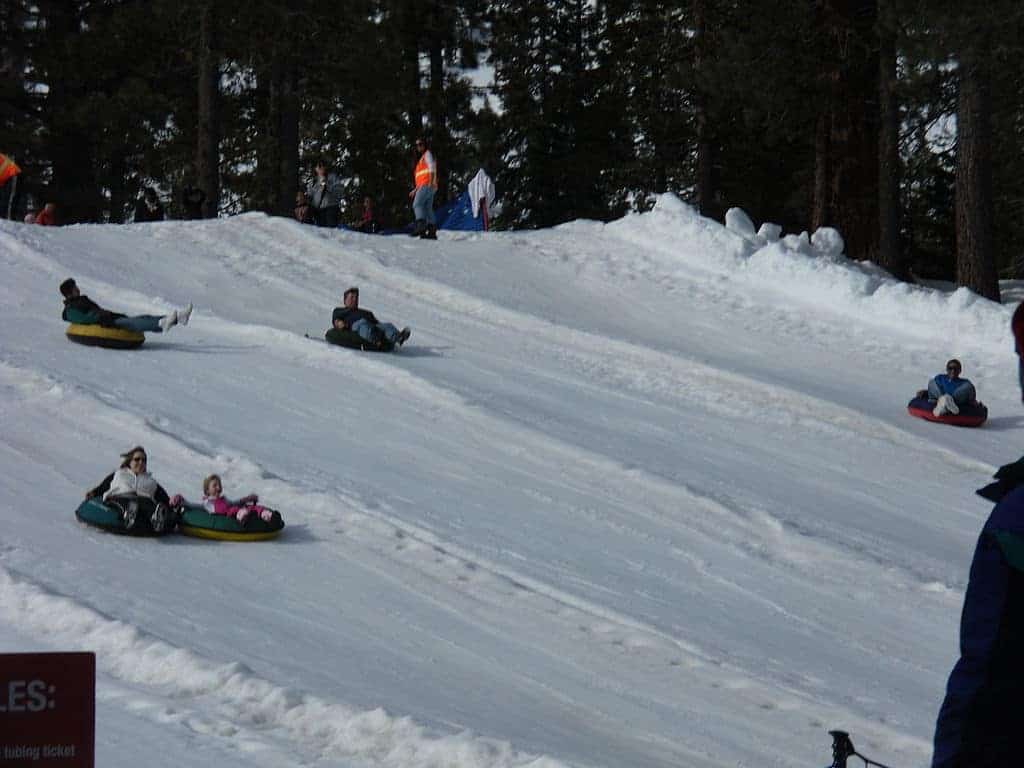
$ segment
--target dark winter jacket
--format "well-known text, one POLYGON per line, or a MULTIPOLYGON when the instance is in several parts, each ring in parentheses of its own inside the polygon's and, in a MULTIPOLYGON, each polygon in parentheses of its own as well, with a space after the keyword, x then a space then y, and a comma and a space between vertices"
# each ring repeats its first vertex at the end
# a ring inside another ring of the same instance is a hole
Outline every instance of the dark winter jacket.
POLYGON ((332 327, 336 320, 342 320, 346 328, 351 330, 353 324, 361 319, 365 319, 373 325, 377 325, 378 321, 371 311, 359 308, 347 308, 342 306, 334 309, 332 316, 332 327))
MULTIPOLYGON (((92 489, 87 494, 88 498, 102 497, 110 488, 115 475, 115 473, 110 473, 99 485, 92 489)), ((154 495, 154 500, 169 506, 170 498, 166 491, 161 485, 157 484, 157 489, 154 495)))
POLYGON ((938 716, 932 768, 1008 768, 1022 764, 1017 732, 1020 722, 1020 693, 1024 688, 1024 458, 1014 464, 1003 466, 996 475, 998 481, 978 491, 980 495, 997 502, 982 530, 973 558, 960 623, 960 657, 950 674, 945 698, 938 716))
POLYGON ((83 294, 72 298, 65 299, 62 319, 68 322, 78 324, 112 326, 114 321, 125 316, 124 314, 112 312, 101 307, 83 294))
POLYGON ((163 206, 157 201, 148 204, 145 198, 140 198, 136 204, 134 214, 134 222, 141 222, 163 221, 165 217, 163 206))
POLYGON ((203 190, 190 186, 186 186, 183 191, 181 200, 182 202, 183 218, 190 220, 203 219, 203 207, 206 200, 206 195, 203 190))

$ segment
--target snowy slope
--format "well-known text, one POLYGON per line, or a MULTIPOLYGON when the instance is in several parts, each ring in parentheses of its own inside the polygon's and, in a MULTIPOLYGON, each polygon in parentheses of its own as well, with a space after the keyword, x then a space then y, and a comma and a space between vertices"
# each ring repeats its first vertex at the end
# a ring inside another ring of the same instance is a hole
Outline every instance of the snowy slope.
POLYGON ((860 750, 894 766, 927 766, 933 722, 956 650, 957 622, 973 543, 989 508, 973 494, 999 464, 1016 459, 1022 422, 1007 308, 972 296, 897 284, 872 267, 846 262, 830 232, 768 243, 733 219, 729 230, 665 196, 654 212, 603 225, 586 221, 536 233, 443 234, 437 243, 318 230, 255 214, 217 221, 51 229, 0 222, 0 424, 0 651, 93 649, 98 655, 98 766, 146 766, 631 767, 818 766, 828 762, 828 727, 850 729, 860 750), (116 466, 117 454, 138 442, 148 449, 151 470, 167 489, 197 499, 204 474, 221 472, 229 496, 253 491, 283 512, 289 528, 276 542, 244 545, 190 539, 132 540, 82 527, 72 517, 83 492, 116 466), (193 321, 128 353, 82 348, 64 340, 57 284, 70 275, 99 303, 127 312, 163 311, 193 300, 193 321), (956 430, 909 418, 905 402, 955 354, 993 414, 982 430, 956 430), (413 326, 412 340, 393 357, 355 353, 319 341, 343 289, 352 283, 380 318, 413 326))

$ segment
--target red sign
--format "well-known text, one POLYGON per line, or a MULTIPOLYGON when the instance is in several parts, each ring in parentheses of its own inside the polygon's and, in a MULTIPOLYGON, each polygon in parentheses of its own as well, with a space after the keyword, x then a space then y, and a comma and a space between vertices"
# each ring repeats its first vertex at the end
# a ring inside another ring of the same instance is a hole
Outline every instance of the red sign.
POLYGON ((60 653, 0 654, 0 768, 94 768, 95 700, 95 654, 86 652, 60 653))

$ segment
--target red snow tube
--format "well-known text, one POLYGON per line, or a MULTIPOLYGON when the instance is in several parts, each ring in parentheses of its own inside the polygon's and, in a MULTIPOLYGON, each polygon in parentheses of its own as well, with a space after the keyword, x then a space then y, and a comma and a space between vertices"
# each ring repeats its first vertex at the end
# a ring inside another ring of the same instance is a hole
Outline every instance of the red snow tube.
POLYGON ((979 402, 961 407, 959 415, 947 414, 936 417, 933 412, 936 403, 925 398, 914 398, 908 404, 907 408, 910 415, 930 421, 957 426, 968 427, 979 427, 988 419, 988 408, 979 402))

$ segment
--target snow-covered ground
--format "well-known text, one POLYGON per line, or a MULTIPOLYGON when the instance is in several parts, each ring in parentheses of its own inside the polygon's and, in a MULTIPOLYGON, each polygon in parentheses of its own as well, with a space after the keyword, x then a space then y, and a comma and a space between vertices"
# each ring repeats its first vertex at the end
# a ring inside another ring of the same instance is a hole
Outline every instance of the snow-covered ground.
POLYGON ((989 507, 973 493, 999 465, 1018 457, 1024 423, 1009 332, 1010 309, 968 294, 908 286, 843 258, 831 233, 767 243, 734 214, 727 229, 665 196, 653 212, 604 225, 580 221, 541 233, 441 234, 438 242, 324 231, 254 214, 216 221, 56 228, 0 223, 0 651, 94 650, 98 661, 97 764, 107 768, 336 766, 405 768, 821 766, 829 762, 829 727, 849 729, 859 750, 892 766, 927 766, 935 716, 957 647, 957 625, 971 551, 989 507), (220 471, 229 495, 256 492, 289 524, 280 540, 257 544, 119 537, 81 526, 72 515, 81 498, 136 442, 148 449, 151 470, 168 490, 198 499, 204 474, 220 471), (66 342, 57 285, 70 275, 99 303, 127 312, 163 311, 193 300, 193 321, 128 353, 86 348, 66 342), (908 417, 905 403, 950 356, 959 356, 992 416, 980 431, 944 427, 908 417), (405 348, 390 357, 330 347, 319 339, 345 286, 360 285, 362 305, 414 332, 405 348))

